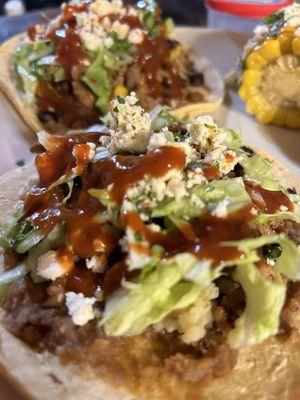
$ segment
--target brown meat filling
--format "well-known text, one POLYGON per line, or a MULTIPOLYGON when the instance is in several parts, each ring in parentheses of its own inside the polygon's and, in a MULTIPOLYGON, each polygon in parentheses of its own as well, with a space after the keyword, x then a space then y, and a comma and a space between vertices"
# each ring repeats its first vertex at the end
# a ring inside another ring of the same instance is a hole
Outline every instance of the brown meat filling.
POLYGON ((9 331, 39 351, 49 350, 59 355, 62 361, 67 363, 71 362, 79 363, 81 369, 92 367, 96 374, 105 374, 108 379, 126 386, 132 390, 141 393, 148 388, 150 392, 162 394, 168 392, 169 398, 175 399, 180 398, 179 393, 189 393, 191 400, 196 390, 205 380, 224 375, 234 367, 236 360, 236 353, 225 344, 226 333, 231 325, 224 307, 220 305, 216 310, 216 324, 203 340, 194 345, 185 345, 177 334, 160 333, 150 329, 141 335, 130 337, 109 338, 104 336, 95 323, 91 322, 83 327, 78 327, 73 324, 64 305, 64 289, 59 283, 51 284, 35 284, 29 277, 14 283, 10 288, 5 299, 5 306, 7 313, 5 324, 9 331), (169 384, 165 382, 169 376, 169 384))

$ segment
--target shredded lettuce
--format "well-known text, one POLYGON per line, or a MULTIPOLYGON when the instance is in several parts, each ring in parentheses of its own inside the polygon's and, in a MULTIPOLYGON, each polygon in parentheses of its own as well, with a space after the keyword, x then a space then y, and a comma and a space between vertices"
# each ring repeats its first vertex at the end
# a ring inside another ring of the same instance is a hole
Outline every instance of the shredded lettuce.
POLYGON ((19 224, 18 222, 21 217, 23 213, 23 206, 24 204, 21 200, 16 206, 11 216, 10 216, 1 224, 0 229, 0 246, 6 249, 12 248, 15 240, 15 238, 18 234, 20 230, 19 224))
POLYGON ((117 33, 113 31, 109 33, 109 38, 110 36, 113 40, 113 44, 109 50, 110 54, 114 54, 115 57, 120 57, 120 56, 128 54, 129 51, 130 53, 131 45, 127 39, 120 39, 117 34, 117 33))
POLYGON ((32 247, 42 240, 45 235, 36 228, 31 225, 28 221, 18 222, 23 214, 23 202, 19 202, 19 203, 12 216, 7 219, 2 225, 0 229, 0 245, 5 249, 12 249, 20 254, 24 254, 32 247))
POLYGON ((278 272, 277 271, 273 282, 268 281, 253 264, 238 265, 234 274, 234 279, 240 283, 246 295, 246 307, 244 312, 235 322, 235 328, 229 332, 227 340, 231 347, 238 348, 250 346, 261 342, 270 336, 276 334, 278 331, 281 310, 284 305, 286 288, 278 272))
POLYGON ((25 266, 22 264, 18 266, 11 270, 6 271, 0 274, 0 297, 4 294, 5 294, 11 283, 16 280, 25 275, 26 275, 26 270, 25 266))
POLYGON ((237 265, 234 275, 234 279, 242 285, 246 295, 246 308, 243 314, 236 320, 234 329, 229 333, 228 340, 230 345, 235 348, 252 345, 260 342, 272 335, 277 333, 280 319, 280 314, 284 303, 286 290, 280 274, 282 274, 292 280, 300 280, 300 250, 293 242, 284 235, 280 234, 281 235, 267 236, 233 242, 224 243, 223 245, 236 246, 244 252, 246 259, 253 255, 257 257, 256 250, 270 244, 279 244, 281 249, 281 253, 277 259, 274 268, 275 280, 272 282, 263 277, 258 268, 252 263, 241 264, 237 265))
POLYGON ((159 113, 156 112, 156 108, 153 109, 150 114, 151 118, 151 130, 156 131, 158 131, 162 129, 167 126, 174 124, 182 126, 184 130, 185 122, 172 115, 169 111, 169 108, 165 106, 159 106, 159 113))
POLYGON ((19 46, 18 46, 15 53, 13 57, 13 63, 16 74, 18 80, 18 84, 25 93, 27 101, 31 103, 34 101, 37 84, 36 67, 37 66, 36 61, 44 57, 53 53, 54 49, 54 44, 50 42, 24 42, 19 46))
POLYGON ((87 69, 82 79, 82 80, 93 92, 97 97, 97 100, 95 106, 100 109, 103 114, 107 113, 108 109, 108 101, 110 96, 111 90, 111 85, 109 80, 108 73, 104 66, 104 51, 102 47, 99 51, 97 56, 90 66, 87 69))
POLYGON ((134 335, 143 332, 148 326, 162 321, 164 317, 172 311, 183 309, 194 303, 205 286, 218 276, 217 271, 211 271, 206 264, 201 264, 197 271, 193 275, 192 279, 188 280, 188 273, 199 264, 196 257, 187 253, 182 253, 166 261, 159 263, 154 270, 146 275, 136 283, 127 282, 123 282, 123 288, 115 293, 107 300, 104 313, 104 317, 101 322, 107 335, 113 336, 124 335, 134 335))
POLYGON ((28 252, 28 256, 25 261, 26 271, 31 273, 32 279, 37 282, 39 282, 42 280, 37 274, 37 262, 39 257, 43 254, 52 249, 56 249, 63 244, 66 238, 65 224, 57 224, 54 228, 42 241, 33 247, 30 248, 28 252))
POLYGON ((262 224, 274 221, 288 220, 293 221, 300 223, 300 215, 297 214, 293 212, 285 211, 280 211, 273 214, 267 214, 263 213, 259 215, 253 220, 252 224, 262 224))
POLYGON ((236 246, 248 255, 255 250, 264 246, 270 244, 276 243, 280 245, 282 250, 281 255, 276 262, 276 270, 283 274, 292 280, 300 280, 300 250, 294 242, 287 238, 283 233, 279 235, 269 236, 265 236, 237 241, 224 242, 223 245, 226 246, 236 246))
POLYGON ((281 186, 274 177, 271 168, 267 162, 260 156, 255 154, 250 157, 244 154, 242 160, 238 162, 243 166, 245 173, 246 178, 258 181, 263 188, 269 190, 282 190, 281 186))
POLYGON ((229 149, 238 149, 242 144, 241 133, 238 131, 236 132, 230 129, 226 129, 225 131, 227 136, 226 143, 229 149))
POLYGON ((243 181, 240 177, 235 179, 225 180, 217 180, 204 184, 193 187, 189 195, 182 198, 181 200, 177 201, 173 199, 163 201, 152 211, 152 217, 174 216, 178 218, 192 218, 200 215, 207 209, 214 211, 222 201, 226 200, 227 204, 226 209, 228 213, 234 212, 251 202, 250 198, 244 187, 243 181), (197 196, 201 202, 195 203, 192 196, 197 196))

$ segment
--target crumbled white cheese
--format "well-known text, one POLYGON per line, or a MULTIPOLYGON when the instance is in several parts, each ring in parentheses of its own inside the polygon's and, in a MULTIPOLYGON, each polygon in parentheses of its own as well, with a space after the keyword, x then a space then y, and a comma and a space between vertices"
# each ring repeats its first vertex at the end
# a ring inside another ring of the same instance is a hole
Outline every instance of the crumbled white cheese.
POLYGON ((199 168, 196 169, 187 171, 187 181, 186 185, 187 189, 191 189, 192 187, 196 185, 200 185, 207 181, 207 180, 203 174, 203 171, 199 168))
POLYGON ((210 325, 213 320, 213 316, 211 308, 212 304, 211 300, 217 298, 219 293, 218 288, 211 282, 199 295, 198 300, 190 306, 182 310, 174 312, 166 317, 158 324, 156 324, 154 328, 158 331, 165 330, 168 332, 172 332, 176 331, 182 334, 181 338, 184 342, 189 343, 196 342, 205 336, 206 332, 206 328, 210 325))
POLYGON ((144 31, 138 28, 136 29, 134 29, 129 33, 128 38, 129 42, 135 45, 141 44, 143 42, 144 38, 144 31))
POLYGON ((68 292, 66 294, 66 305, 68 309, 68 312, 71 317, 74 324, 77 325, 82 326, 86 324, 91 320, 95 318, 95 314, 93 309, 93 305, 97 302, 95 297, 85 297, 82 293, 68 292))
POLYGON ((96 152, 96 146, 93 142, 89 142, 85 144, 80 144, 74 145, 72 150, 72 154, 76 161, 76 166, 72 170, 76 175, 80 175, 82 173, 84 166, 90 163, 94 160, 96 152))
POLYGON ((251 214, 255 216, 259 215, 258 214, 258 210, 256 208, 252 207, 250 211, 251 214))
POLYGON ((228 214, 228 212, 227 208, 229 204, 229 203, 228 199, 225 199, 218 203, 218 204, 216 208, 212 211, 212 215, 216 216, 218 218, 226 218, 228 214))
POLYGON ((267 258, 266 262, 268 265, 275 266, 276 262, 275 264, 275 260, 267 258))
MULTIPOLYGON (((97 0, 89 4, 86 11, 78 12, 76 15, 77 26, 79 35, 85 48, 94 52, 98 51, 102 47, 111 48, 114 42, 111 33, 114 32, 119 39, 123 40, 127 39, 131 45, 138 45, 143 41, 145 32, 141 29, 137 28, 130 29, 129 25, 118 20, 126 15, 138 17, 137 10, 133 7, 124 6, 122 1, 116 0, 109 1, 107 0, 97 0), (116 18, 115 20, 108 17, 113 14, 116 18)), ((132 57, 127 57, 129 63, 132 57)))
POLYGON ((124 40, 127 36, 129 32, 130 29, 128 25, 127 24, 123 24, 121 23, 117 20, 118 21, 114 21, 110 29, 110 31, 112 31, 116 33, 119 39, 124 40))
POLYGON ((102 45, 103 41, 107 36, 107 32, 104 28, 103 25, 99 24, 99 18, 97 15, 86 12, 82 12, 77 14, 76 15, 76 20, 79 34, 82 40, 85 47, 86 48, 91 51, 97 51, 102 45))
POLYGON ((91 270, 95 273, 103 273, 107 268, 107 260, 105 256, 103 255, 94 255, 96 256, 92 256, 89 260, 87 257, 86 262, 86 267, 91 270))
POLYGON ((96 0, 91 3, 90 8, 91 12, 92 12, 101 17, 112 14, 116 14, 125 15, 126 11, 123 6, 123 1, 121 0, 110 0, 112 1, 106 0, 96 0))
POLYGON ((287 23, 289 25, 295 26, 299 26, 300 24, 300 4, 295 3, 285 8, 284 9, 284 19, 287 23))
POLYGON ((128 253, 126 260, 127 265, 129 270, 139 269, 149 262, 151 258, 150 252, 149 243, 142 238, 139 233, 127 226, 125 235, 119 242, 123 252, 128 253))
POLYGON ((288 207, 287 207, 283 205, 281 205, 279 209, 280 211, 284 212, 288 211, 288 207))
POLYGON ((201 152, 204 153, 210 149, 214 141, 218 128, 211 116, 199 116, 194 119, 188 126, 187 128, 189 132, 191 138, 194 144, 196 144, 201 152))
POLYGON ((299 27, 300 25, 300 15, 296 16, 295 16, 287 20, 286 24, 292 26, 299 27))
POLYGON ((117 150, 126 151, 134 153, 140 153, 146 150, 151 132, 151 120, 149 114, 138 104, 138 100, 135 93, 132 93, 124 99, 124 103, 119 102, 118 97, 111 102, 111 112, 115 120, 116 128, 110 130, 112 150, 117 150))
POLYGON ((197 156, 197 152, 187 141, 175 142, 173 133, 168 130, 168 127, 164 127, 160 132, 153 133, 150 138, 149 143, 147 149, 149 151, 159 147, 166 146, 172 146, 181 148, 185 152, 186 160, 186 164, 196 160, 197 156))
POLYGON ((108 38, 105 38, 103 42, 105 47, 109 49, 110 48, 113 46, 114 42, 112 38, 110 37, 106 37, 108 38))
POLYGON ((188 193, 185 186, 186 186, 181 173, 180 172, 175 176, 173 177, 167 182, 165 195, 171 198, 175 198, 176 201, 178 201, 183 197, 187 195, 188 195, 188 193))
POLYGON ((138 16, 138 12, 136 8, 133 6, 129 6, 128 9, 127 15, 136 17, 138 16))
POLYGON ((63 276, 70 271, 73 265, 73 260, 63 260, 63 263, 59 260, 57 251, 51 250, 39 256, 37 263, 37 272, 39 276, 45 279, 49 280, 54 281, 58 278, 63 276))
POLYGON ((151 182, 151 188, 157 200, 159 202, 163 200, 166 193, 166 183, 163 179, 159 179, 159 178, 157 179, 153 179, 151 182))

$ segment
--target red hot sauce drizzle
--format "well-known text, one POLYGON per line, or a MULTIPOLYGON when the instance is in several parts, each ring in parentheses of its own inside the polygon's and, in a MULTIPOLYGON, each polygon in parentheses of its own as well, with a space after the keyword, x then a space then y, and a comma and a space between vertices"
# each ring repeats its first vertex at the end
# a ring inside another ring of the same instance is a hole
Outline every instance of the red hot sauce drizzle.
POLYGON ((150 247, 157 244, 164 248, 164 256, 168 258, 183 252, 188 252, 193 254, 201 260, 208 259, 213 261, 214 268, 221 263, 228 260, 239 259, 243 257, 243 253, 235 247, 226 246, 222 246, 220 242, 242 239, 251 236, 252 234, 246 223, 254 217, 250 212, 251 207, 247 206, 243 209, 227 218, 223 219, 215 217, 210 214, 207 214, 196 219, 190 223, 184 223, 184 226, 165 232, 154 232, 143 222, 138 214, 134 212, 127 212, 122 215, 122 220, 123 226, 129 225, 135 232, 139 232, 144 239, 149 243, 150 247))
POLYGON ((289 198, 283 192, 279 191, 273 191, 267 190, 263 188, 258 184, 254 182, 250 181, 246 181, 245 184, 246 189, 254 204, 259 210, 268 214, 273 214, 277 212, 282 206, 286 208, 287 211, 293 211, 293 205, 289 198))
POLYGON ((159 97, 170 99, 182 99, 182 92, 183 82, 177 67, 170 61, 170 49, 168 44, 164 35, 161 35, 155 38, 145 37, 141 45, 140 45, 136 61, 145 75, 148 85, 150 95, 156 98, 159 97), (168 76, 165 82, 159 79, 158 74, 162 65, 168 76))
MULTIPOLYGON (((122 254, 118 242, 122 232, 110 223, 103 223, 98 215, 105 210, 99 201, 88 194, 89 189, 110 187, 110 195, 114 201, 121 202, 127 189, 135 182, 142 179, 148 174, 158 178, 164 175, 171 169, 182 169, 185 165, 185 155, 182 149, 174 147, 160 147, 142 156, 118 155, 87 165, 74 187, 71 199, 64 205, 62 201, 66 194, 62 185, 47 191, 48 186, 61 175, 69 172, 71 167, 75 165, 75 160, 72 154, 73 146, 90 142, 98 143, 100 134, 81 134, 50 138, 54 141, 53 152, 49 151, 37 156, 37 166, 40 177, 40 185, 32 187, 25 202, 25 215, 22 219, 27 219, 35 226, 47 233, 59 222, 65 222, 67 227, 67 238, 72 252, 81 258, 68 274, 66 283, 68 290, 80 291, 89 296, 100 285, 105 291, 106 295, 118 287, 122 277, 129 277, 124 261, 126 255, 122 254), (94 274, 87 270, 81 259, 99 254, 103 255, 109 260, 113 252, 114 256, 105 274, 94 274), (44 158, 48 162, 42 162, 44 158)), ((210 259, 215 267, 224 261, 243 258, 243 253, 235 247, 225 247, 220 244, 225 241, 239 240, 255 235, 247 223, 256 217, 251 213, 253 204, 263 212, 275 213, 282 205, 292 211, 292 202, 280 191, 267 191, 253 182, 245 181, 246 188, 254 203, 225 218, 217 218, 208 213, 166 231, 157 232, 150 229, 141 219, 137 213, 129 212, 121 214, 120 223, 122 228, 129 226, 149 243, 150 248, 156 244, 164 247, 164 257, 167 258, 183 252, 190 252, 201 260, 210 259)), ((145 251, 143 247, 137 244, 136 251, 145 251)))
POLYGON ((63 66, 66 73, 70 75, 73 66, 82 63, 87 59, 82 48, 82 44, 76 28, 76 13, 87 10, 87 4, 83 4, 80 6, 65 5, 63 9, 63 14, 59 21, 59 26, 54 28, 47 34, 47 38, 53 41, 56 46, 56 56, 57 62, 63 66))
POLYGON ((95 164, 94 168, 97 175, 100 176, 105 187, 111 184, 113 185, 110 191, 111 196, 113 200, 119 203, 121 202, 127 189, 135 182, 142 179, 148 174, 154 177, 158 178, 163 176, 172 169, 176 169, 181 170, 185 165, 185 155, 183 150, 179 148, 165 146, 167 147, 161 147, 149 152, 147 155, 139 156, 124 156, 118 155, 111 158, 108 158, 95 164))

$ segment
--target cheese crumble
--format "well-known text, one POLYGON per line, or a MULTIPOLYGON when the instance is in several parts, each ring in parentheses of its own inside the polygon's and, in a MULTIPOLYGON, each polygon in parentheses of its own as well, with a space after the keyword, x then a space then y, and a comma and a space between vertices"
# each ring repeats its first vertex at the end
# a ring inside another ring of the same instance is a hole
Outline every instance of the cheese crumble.
POLYGON ((74 324, 80 326, 84 325, 95 318, 95 314, 92 306, 96 303, 96 298, 92 297, 85 297, 82 293, 66 292, 66 305, 68 309, 68 312, 71 317, 74 324))
POLYGON ((57 251, 51 250, 39 256, 37 263, 37 272, 39 276, 45 279, 49 280, 54 281, 58 278, 63 276, 70 271, 73 265, 73 261, 65 262, 60 262, 57 251))
POLYGON ((126 151, 134 153, 141 153, 146 150, 151 131, 151 122, 149 114, 141 107, 135 93, 132 93, 124 99, 117 98, 112 101, 110 106, 112 115, 114 118, 114 127, 110 130, 111 140, 111 146, 113 151, 126 151))
MULTIPOLYGON (((116 35, 119 40, 126 40, 132 45, 138 45, 142 43, 144 39, 145 31, 139 28, 132 28, 127 24, 122 22, 122 18, 126 16, 134 17, 138 17, 138 12, 133 6, 124 6, 123 1, 119 0, 114 0, 110 1, 106 0, 96 0, 88 6, 88 10, 80 12, 76 14, 76 20, 78 28, 78 32, 83 44, 86 49, 94 52, 99 50, 103 46, 108 49, 112 47, 114 41, 110 35, 112 33, 116 35), (114 16, 113 20, 110 16, 114 16)), ((83 2, 80 1, 75 3, 80 4, 83 2)))

